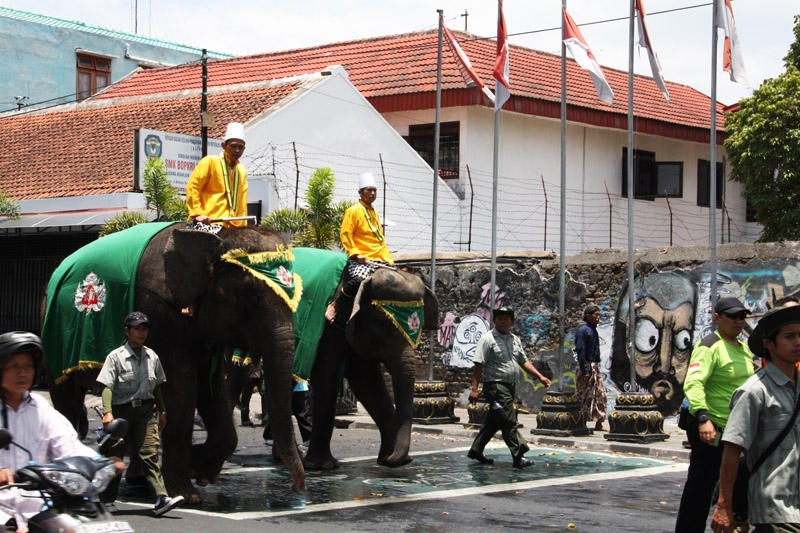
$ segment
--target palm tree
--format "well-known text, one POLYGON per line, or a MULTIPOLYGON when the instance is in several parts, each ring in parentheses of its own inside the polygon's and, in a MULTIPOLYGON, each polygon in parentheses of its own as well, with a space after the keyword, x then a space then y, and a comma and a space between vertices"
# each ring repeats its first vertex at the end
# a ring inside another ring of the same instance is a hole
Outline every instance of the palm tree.
POLYGON ((322 168, 316 170, 312 175, 304 198, 308 208, 294 210, 286 208, 273 211, 262 219, 261 225, 271 227, 288 235, 292 243, 296 246, 326 249, 342 248, 339 232, 344 213, 354 202, 347 201, 333 204, 333 195, 336 180, 331 168, 322 168))

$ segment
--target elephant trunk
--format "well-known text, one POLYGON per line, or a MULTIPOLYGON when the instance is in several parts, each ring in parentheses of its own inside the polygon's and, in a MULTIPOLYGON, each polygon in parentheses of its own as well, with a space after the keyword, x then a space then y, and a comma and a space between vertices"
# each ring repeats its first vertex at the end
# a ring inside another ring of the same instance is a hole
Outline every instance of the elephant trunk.
POLYGON ((390 368, 394 393, 396 416, 396 434, 394 450, 390 456, 381 463, 393 467, 405 465, 413 460, 409 455, 413 412, 413 396, 415 380, 414 363, 415 351, 409 346, 404 349, 399 367, 393 370, 390 368))

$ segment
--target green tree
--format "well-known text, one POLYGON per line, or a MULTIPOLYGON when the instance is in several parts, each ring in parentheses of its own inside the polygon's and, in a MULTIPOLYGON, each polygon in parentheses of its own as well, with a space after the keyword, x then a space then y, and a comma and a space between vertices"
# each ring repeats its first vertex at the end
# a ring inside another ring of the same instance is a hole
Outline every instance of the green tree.
POLYGON ((800 240, 800 151, 800 49, 800 15, 795 20, 795 41, 784 59, 786 70, 776 78, 767 80, 749 97, 740 101, 738 110, 727 115, 725 124, 727 136, 724 145, 732 165, 731 179, 743 184, 743 195, 756 209, 755 219, 764 227, 759 241, 768 242, 783 239, 800 240))
POLYGON ((272 227, 277 230, 289 234, 292 242, 295 246, 310 247, 324 249, 337 248, 341 249, 340 228, 344 213, 353 203, 348 201, 333 204, 333 193, 335 188, 336 178, 329 167, 315 170, 311 177, 304 197, 308 207, 304 209, 278 209, 265 216, 260 225, 272 227))
POLYGON ((18 219, 20 215, 21 211, 19 203, 0 189, 0 216, 6 216, 11 219, 18 219))
POLYGON ((188 216, 188 209, 175 188, 169 182, 167 176, 167 169, 162 159, 155 157, 149 157, 145 167, 144 176, 144 193, 147 208, 153 208, 156 212, 156 221, 185 220, 188 216))

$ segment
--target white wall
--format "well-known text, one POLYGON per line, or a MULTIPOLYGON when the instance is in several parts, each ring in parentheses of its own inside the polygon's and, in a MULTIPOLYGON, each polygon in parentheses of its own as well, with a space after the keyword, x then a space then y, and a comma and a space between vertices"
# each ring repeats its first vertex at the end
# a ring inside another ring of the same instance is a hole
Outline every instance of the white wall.
MULTIPOLYGON (((560 122, 503 111, 501 119, 498 174, 498 250, 558 250, 560 235, 560 122)), ((568 123, 567 136, 566 252, 570 254, 593 248, 627 247, 627 198, 622 197, 622 148, 627 145, 627 132, 568 123)), ((709 145, 675 140, 649 135, 635 135, 635 148, 655 152, 657 161, 683 161, 683 197, 669 199, 669 208, 664 198, 634 201, 634 241, 637 248, 669 246, 671 236, 673 245, 709 244, 709 209, 697 206, 697 159, 709 159, 709 145)), ((494 117, 492 109, 476 106, 442 109, 441 122, 460 121, 460 185, 467 192, 461 210, 464 230, 468 223, 471 198, 467 181, 467 164, 470 169, 475 190, 471 242, 471 251, 489 251, 491 247, 491 221, 494 117)), ((745 223, 745 201, 741 196, 741 184, 726 181, 726 213, 717 209, 717 242, 751 242, 758 237, 758 225, 745 223)), ((410 125, 433 122, 433 113, 427 111, 388 113, 385 118, 401 133, 406 134, 410 125)), ((717 161, 724 162, 724 149, 717 147, 717 161)))
MULTIPOLYGON (((390 250, 399 253, 431 250, 431 233, 433 182, 433 171, 350 83, 343 69, 334 68, 331 75, 310 80, 291 96, 247 124, 247 149, 242 159, 248 170, 251 201, 261 199, 269 211, 278 207, 294 207, 295 189, 299 190, 301 203, 311 174, 318 168, 331 167, 336 177, 335 201, 358 199, 358 177, 361 172, 373 172, 378 183, 379 194, 375 204, 385 221, 389 223, 386 234, 390 250), (300 172, 298 188, 295 151, 300 172), (384 174, 386 182, 385 195, 382 181, 384 174)), ((456 195, 440 179, 438 188, 439 224, 437 228, 438 251, 452 251, 460 249, 452 243, 460 239, 460 204, 456 195)))

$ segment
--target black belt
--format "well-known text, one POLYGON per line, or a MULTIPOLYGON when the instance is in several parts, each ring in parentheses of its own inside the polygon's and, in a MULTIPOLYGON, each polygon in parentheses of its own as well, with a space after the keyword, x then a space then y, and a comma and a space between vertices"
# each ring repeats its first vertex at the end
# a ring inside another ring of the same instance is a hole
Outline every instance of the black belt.
POLYGON ((143 406, 148 407, 153 405, 154 401, 153 399, 144 399, 146 400, 139 399, 135 399, 130 402, 126 402, 121 404, 113 404, 116 406, 129 406, 134 408, 143 406))

